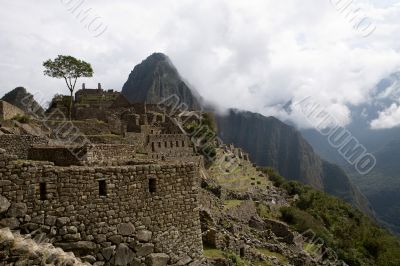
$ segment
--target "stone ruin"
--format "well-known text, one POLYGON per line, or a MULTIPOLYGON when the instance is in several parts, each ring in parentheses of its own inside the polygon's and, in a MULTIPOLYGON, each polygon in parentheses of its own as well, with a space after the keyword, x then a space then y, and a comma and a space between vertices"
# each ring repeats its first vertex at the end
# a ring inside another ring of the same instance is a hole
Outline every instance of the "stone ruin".
POLYGON ((112 265, 139 265, 144 262, 150 265, 160 265, 158 260, 163 260, 162 265, 194 260, 202 256, 202 240, 198 208, 198 168, 193 163, 159 164, 116 166, 98 166, 94 167, 80 166, 61 167, 49 162, 42 162, 17 160, 16 156, 7 155, 4 150, 0 150, 0 192, 3 201, 10 201, 11 205, 1 211, 0 226, 18 229, 27 234, 44 233, 48 239, 52 239, 54 245, 92 261, 106 262, 112 265))
POLYGON ((48 137, 40 136, 5 134, 0 136, 0 195, 11 205, 0 212, 0 227, 8 227, 26 234, 44 233, 48 239, 52 239, 55 245, 67 251, 71 251, 90 262, 96 261, 106 265, 160 265, 173 264, 184 265, 201 257, 203 247, 198 207, 199 167, 202 163, 202 157, 196 155, 190 138, 183 134, 174 117, 164 114, 157 105, 149 105, 141 103, 130 103, 118 92, 102 90, 100 83, 97 89, 81 89, 75 95, 72 122, 63 123, 63 118, 68 117, 67 96, 56 96, 42 120, 54 132, 48 137), (86 132, 91 125, 89 121, 98 121, 112 128, 112 132, 116 132, 117 141, 112 143, 102 137, 95 143, 86 141, 95 137, 85 134, 75 137, 73 143, 64 144, 56 135, 74 134, 81 130, 86 132), (78 128, 71 131, 65 127, 71 123, 78 128))

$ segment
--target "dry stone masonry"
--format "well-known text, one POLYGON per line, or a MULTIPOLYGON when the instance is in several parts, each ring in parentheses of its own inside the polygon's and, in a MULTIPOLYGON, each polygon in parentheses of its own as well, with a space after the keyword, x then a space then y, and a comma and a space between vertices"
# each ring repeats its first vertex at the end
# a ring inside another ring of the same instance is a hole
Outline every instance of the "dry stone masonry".
POLYGON ((72 251, 86 261, 109 265, 163 265, 195 260, 202 256, 202 241, 197 199, 198 191, 198 170, 193 163, 160 164, 128 166, 99 166, 93 167, 79 166, 61 167, 49 162, 42 162, 15 160, 16 156, 8 156, 4 150, 0 150, 0 204, 1 226, 20 230, 26 233, 44 232, 49 239, 53 239, 55 245, 67 251, 72 251))

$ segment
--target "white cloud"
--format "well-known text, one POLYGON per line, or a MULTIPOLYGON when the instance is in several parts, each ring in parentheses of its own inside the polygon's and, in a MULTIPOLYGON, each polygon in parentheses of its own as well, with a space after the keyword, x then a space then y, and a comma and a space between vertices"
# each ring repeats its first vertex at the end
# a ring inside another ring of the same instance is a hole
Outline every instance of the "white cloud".
MULTIPOLYGON (((266 115, 275 115, 282 119, 291 118, 279 108, 289 100, 297 101, 311 95, 339 120, 347 124, 350 120, 348 104, 357 105, 367 101, 369 93, 378 81, 397 70, 400 65, 400 45, 396 38, 400 35, 399 17, 400 5, 392 2, 364 1, 356 2, 376 25, 377 29, 367 38, 362 38, 344 15, 336 11, 329 0, 317 1, 311 0, 295 1, 254 0, 250 1, 230 0, 181 1, 141 0, 85 1, 85 5, 101 16, 102 21, 108 26, 108 30, 98 38, 93 38, 89 31, 68 11, 62 1, 34 0, 4 2, 0 11, 0 95, 22 84, 33 92, 39 91, 47 97, 66 91, 62 80, 54 80, 43 76, 41 63, 46 59, 53 58, 59 54, 71 54, 91 62, 95 71, 94 79, 82 80, 92 87, 100 81, 107 88, 120 90, 134 66, 154 51, 159 51, 168 54, 184 78, 194 86, 204 98, 225 108, 233 107, 260 112, 266 115)), ((299 124, 305 126, 301 118, 293 116, 299 124)))
POLYGON ((374 129, 384 129, 396 127, 400 126, 400 105, 393 103, 390 107, 385 110, 381 112, 379 112, 379 114, 378 118, 371 121, 371 128, 374 129))

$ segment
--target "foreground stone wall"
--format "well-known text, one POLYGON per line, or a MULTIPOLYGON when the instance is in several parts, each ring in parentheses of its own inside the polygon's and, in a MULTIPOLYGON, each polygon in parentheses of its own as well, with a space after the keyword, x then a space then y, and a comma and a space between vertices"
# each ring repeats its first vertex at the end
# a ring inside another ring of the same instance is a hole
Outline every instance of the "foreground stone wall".
POLYGON ((33 145, 46 144, 48 143, 48 139, 44 137, 35 136, 29 135, 20 135, 7 134, 3 135, 0 135, 0 148, 4 149, 10 154, 15 155, 20 159, 27 159, 28 157, 28 152, 29 148, 33 146, 33 145))
POLYGON ((147 165, 133 166, 105 167, 58 167, 47 162, 15 161, 0 151, 0 193, 12 203, 9 218, 3 219, 1 225, 21 229, 26 232, 40 229, 54 239, 56 245, 82 256, 89 255, 101 261, 107 261, 117 265, 116 260, 122 258, 117 254, 126 254, 122 257, 140 263, 147 262, 150 266, 160 260, 173 264, 179 261, 190 261, 202 255, 202 242, 197 200, 198 188, 197 168, 192 164, 147 165))

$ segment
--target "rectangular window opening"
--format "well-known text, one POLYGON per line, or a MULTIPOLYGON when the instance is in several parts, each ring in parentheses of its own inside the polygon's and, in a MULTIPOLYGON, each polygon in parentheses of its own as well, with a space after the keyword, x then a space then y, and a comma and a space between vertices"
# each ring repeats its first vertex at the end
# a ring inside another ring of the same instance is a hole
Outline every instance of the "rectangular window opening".
POLYGON ((154 178, 150 178, 149 181, 149 192, 152 193, 153 193, 157 192, 157 180, 154 178))
POLYGON ((40 195, 40 200, 46 200, 47 198, 47 186, 45 182, 41 182, 39 185, 40 195))
POLYGON ((106 180, 101 180, 97 181, 99 182, 99 196, 107 196, 107 191, 106 180))

